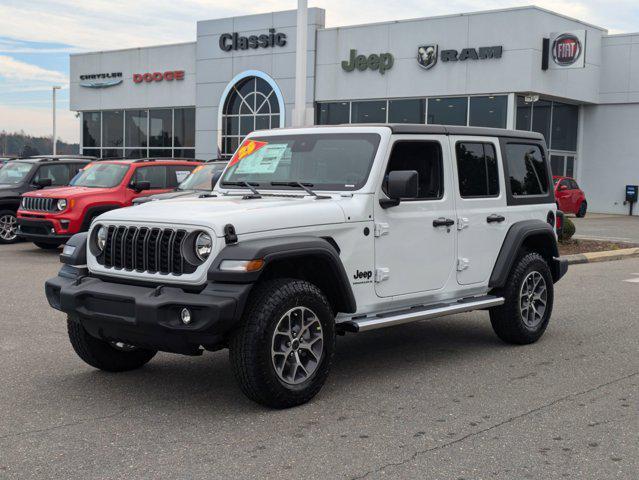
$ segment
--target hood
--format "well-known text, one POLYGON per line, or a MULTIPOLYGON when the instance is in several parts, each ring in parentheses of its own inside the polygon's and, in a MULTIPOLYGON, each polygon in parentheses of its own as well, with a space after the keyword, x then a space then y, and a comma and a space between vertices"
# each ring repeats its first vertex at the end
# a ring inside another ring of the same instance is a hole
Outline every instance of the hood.
POLYGON ((100 188, 94 188, 74 186, 65 186, 61 187, 47 188, 26 193, 25 196, 34 197, 63 198, 67 199, 72 198, 83 197, 94 194, 103 194, 114 189, 100 188))
POLYGON ((166 225, 176 224, 200 226, 212 228, 218 236, 222 236, 225 224, 233 223, 238 235, 271 230, 341 223, 345 222, 345 213, 339 204, 340 197, 322 200, 302 196, 288 197, 269 196, 258 199, 244 199, 240 196, 222 196, 209 198, 185 197, 156 202, 152 201, 136 206, 111 211, 99 216, 98 221, 114 222, 155 223, 166 225))
POLYGON ((151 201, 164 200, 183 197, 193 195, 207 193, 203 191, 191 190, 183 190, 177 191, 166 192, 166 193, 152 195, 144 197, 139 197, 134 200, 133 203, 136 204, 146 203, 151 201))
POLYGON ((19 195, 24 189, 24 184, 0 184, 0 196, 19 195))

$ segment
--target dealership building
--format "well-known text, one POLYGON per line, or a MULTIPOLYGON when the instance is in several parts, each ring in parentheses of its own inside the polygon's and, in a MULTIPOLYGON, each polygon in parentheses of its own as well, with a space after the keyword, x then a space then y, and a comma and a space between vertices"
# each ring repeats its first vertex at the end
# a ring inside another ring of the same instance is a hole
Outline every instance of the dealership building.
MULTIPOLYGON (((639 184, 639 152, 634 141, 639 137, 639 34, 609 35, 605 29, 536 7, 516 8, 325 29, 325 11, 314 7, 308 10, 307 35, 306 124, 323 124, 399 122, 480 126, 536 131, 545 135, 554 174, 573 176, 587 193, 590 212, 628 213, 628 205, 624 205, 626 184, 639 184)), ((84 154, 109 157, 181 156, 207 159, 230 156, 246 134, 254 130, 292 125, 296 75, 296 10, 197 22, 195 42, 71 55, 71 109, 80 113, 81 146, 84 154)))

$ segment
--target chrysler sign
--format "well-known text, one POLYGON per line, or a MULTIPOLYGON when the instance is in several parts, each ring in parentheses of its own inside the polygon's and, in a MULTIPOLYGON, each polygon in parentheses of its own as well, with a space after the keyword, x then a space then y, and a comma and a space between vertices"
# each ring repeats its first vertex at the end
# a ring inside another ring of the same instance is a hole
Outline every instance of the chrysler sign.
POLYGON ((79 76, 80 81, 79 85, 86 88, 106 88, 121 84, 123 81, 122 72, 114 72, 110 73, 84 74, 79 76))

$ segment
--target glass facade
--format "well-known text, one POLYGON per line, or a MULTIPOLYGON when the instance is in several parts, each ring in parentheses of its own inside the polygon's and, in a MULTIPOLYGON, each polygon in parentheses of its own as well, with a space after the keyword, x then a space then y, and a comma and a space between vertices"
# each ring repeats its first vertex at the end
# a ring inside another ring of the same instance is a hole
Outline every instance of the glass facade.
POLYGON ((321 125, 331 125, 351 123, 402 123, 433 124, 506 128, 507 124, 507 95, 444 97, 428 98, 329 102, 318 102, 316 108, 316 124, 321 125))
POLYGON ((553 175, 573 177, 575 173, 575 167, 577 159, 576 153, 577 149, 579 117, 579 106, 555 101, 541 99, 536 102, 526 102, 524 96, 517 96, 516 128, 520 130, 531 130, 543 134, 550 152, 551 166, 553 175))
POLYGON ((82 112, 83 135, 82 140, 82 154, 105 158, 134 158, 157 157, 195 158, 195 107, 183 108, 117 110, 86 112, 82 112))
POLYGON ((280 108, 277 95, 269 83, 258 77, 246 77, 233 86, 224 103, 222 121, 221 154, 222 158, 229 158, 235 151, 244 137, 253 131, 280 127, 281 121, 280 108))

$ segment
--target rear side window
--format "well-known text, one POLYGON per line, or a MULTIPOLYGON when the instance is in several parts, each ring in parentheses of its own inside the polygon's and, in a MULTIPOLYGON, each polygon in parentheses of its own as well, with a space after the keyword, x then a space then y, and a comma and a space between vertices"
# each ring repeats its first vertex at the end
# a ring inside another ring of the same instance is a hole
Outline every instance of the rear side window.
POLYGON ((193 171, 197 164, 192 165, 184 166, 183 165, 175 166, 167 166, 168 183, 167 184, 169 188, 175 188, 190 175, 191 172, 193 171))
POLYGON ((44 165, 40 167, 34 179, 36 182, 43 179, 51 179, 52 186, 63 186, 68 184, 70 179, 69 174, 69 169, 67 164, 53 164, 49 165, 44 165))
POLYGON ((458 142, 456 146, 457 168, 458 172, 460 196, 463 198, 494 197, 499 195, 498 169, 495 146, 489 143, 463 142, 458 142))
POLYGON ((544 155, 540 147, 536 144, 514 143, 508 143, 505 147, 508 170, 511 192, 514 197, 521 196, 542 195, 548 193, 548 171, 544 155))
POLYGON ((150 182, 150 189, 166 189, 166 166, 145 166, 143 167, 138 167, 133 178, 134 183, 143 182, 150 182))

